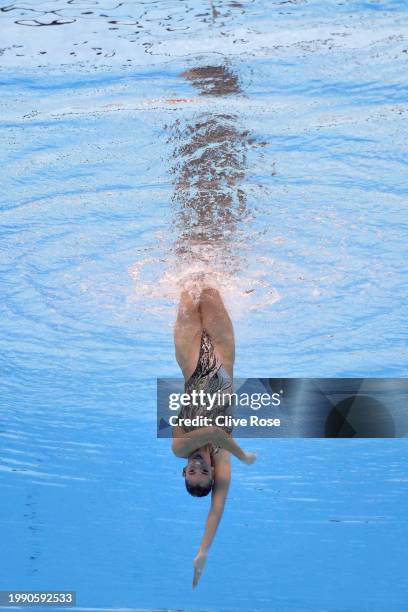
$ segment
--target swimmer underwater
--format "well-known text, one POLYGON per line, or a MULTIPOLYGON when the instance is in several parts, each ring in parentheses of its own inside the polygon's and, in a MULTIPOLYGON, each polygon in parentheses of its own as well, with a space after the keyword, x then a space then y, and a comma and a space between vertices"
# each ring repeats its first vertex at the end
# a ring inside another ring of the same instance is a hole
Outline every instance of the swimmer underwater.
MULTIPOLYGON (((202 497, 211 493, 211 504, 199 550, 194 559, 193 588, 197 585, 201 577, 209 551, 222 516, 231 478, 231 454, 250 466, 255 460, 257 455, 243 451, 232 437, 231 415, 232 405, 227 401, 215 405, 211 411, 213 419, 227 424, 219 426, 212 425, 207 427, 192 425, 188 426, 184 423, 203 423, 198 417, 204 417, 207 412, 206 405, 183 405, 178 415, 180 424, 173 426, 172 450, 177 457, 188 459, 182 472, 187 491, 193 496, 202 497)), ((234 333, 232 323, 218 290, 208 286, 182 291, 174 331, 176 359, 182 371, 185 382, 185 392, 190 394, 195 390, 213 394, 220 392, 226 396, 232 394, 233 369, 235 354, 234 333)))

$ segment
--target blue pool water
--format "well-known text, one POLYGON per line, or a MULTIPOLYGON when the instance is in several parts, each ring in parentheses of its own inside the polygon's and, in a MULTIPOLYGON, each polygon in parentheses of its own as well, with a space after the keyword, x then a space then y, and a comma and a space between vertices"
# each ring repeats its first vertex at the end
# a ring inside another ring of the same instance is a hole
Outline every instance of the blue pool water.
POLYGON ((236 376, 405 376, 407 371, 407 173, 406 148, 408 35, 405 1, 182 1, 138 2, 35 0, 0 7, 1 155, 2 173, 0 483, 0 590, 76 589, 79 609, 278 610, 407 610, 408 589, 404 551, 407 534, 407 446, 405 440, 245 440, 245 446, 260 456, 251 468, 234 461, 230 498, 199 587, 191 591, 192 565, 202 534, 208 501, 187 497, 181 478, 182 462, 171 454, 167 440, 156 440, 156 377, 179 375, 171 339, 180 278, 192 271, 209 269, 224 296, 236 329, 236 376))

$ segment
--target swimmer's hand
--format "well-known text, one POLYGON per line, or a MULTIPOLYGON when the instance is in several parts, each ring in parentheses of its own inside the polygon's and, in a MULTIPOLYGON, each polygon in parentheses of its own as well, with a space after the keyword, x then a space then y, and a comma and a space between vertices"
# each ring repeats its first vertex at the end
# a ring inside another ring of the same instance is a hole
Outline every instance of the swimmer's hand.
POLYGON ((248 465, 250 465, 255 462, 256 458, 257 460, 257 455, 254 453, 245 453, 245 457, 243 458, 243 462, 248 465))
POLYGON ((198 583, 205 565, 207 558, 207 552, 205 552, 200 548, 194 560, 194 573, 192 585, 194 589, 198 583))
POLYGON ((253 463, 256 459, 256 454, 252 453, 246 453, 235 441, 230 434, 228 434, 223 430, 217 427, 214 427, 212 433, 212 442, 216 445, 226 450, 231 453, 239 460, 249 465, 253 463))

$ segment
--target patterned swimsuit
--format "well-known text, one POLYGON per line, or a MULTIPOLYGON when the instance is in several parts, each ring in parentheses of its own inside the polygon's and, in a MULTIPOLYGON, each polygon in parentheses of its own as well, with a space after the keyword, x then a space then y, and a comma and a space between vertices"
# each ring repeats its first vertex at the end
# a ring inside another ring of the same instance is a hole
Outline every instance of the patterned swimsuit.
MULTIPOLYGON (((233 394, 233 385, 231 377, 226 370, 216 354, 211 339, 207 332, 203 330, 201 340, 198 362, 195 370, 186 383, 184 389, 185 393, 191 394, 194 389, 198 391, 203 390, 205 393, 214 394, 219 391, 222 399, 222 394, 233 394)), ((216 416, 232 416, 232 404, 227 397, 222 402, 216 402, 212 409, 208 410, 206 404, 192 405, 182 406, 180 411, 178 417, 183 419, 187 418, 191 419, 198 416, 211 416, 214 424, 216 416)), ((183 423, 182 427, 184 431, 189 432, 199 428, 198 426, 185 426, 183 423)), ((229 434, 232 432, 232 427, 224 425, 219 427, 229 434)), ((211 455, 215 454, 220 448, 210 444, 210 451, 211 455)))

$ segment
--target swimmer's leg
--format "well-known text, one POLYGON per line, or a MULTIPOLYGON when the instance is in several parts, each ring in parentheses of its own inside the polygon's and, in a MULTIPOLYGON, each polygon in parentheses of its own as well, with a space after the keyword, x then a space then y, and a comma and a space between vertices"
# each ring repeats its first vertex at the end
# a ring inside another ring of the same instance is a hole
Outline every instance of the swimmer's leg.
POLYGON ((218 289, 207 287, 201 291, 200 302, 202 325, 209 335, 216 351, 228 372, 232 375, 232 371, 235 357, 235 346, 233 326, 218 289))
POLYGON ((177 317, 174 328, 174 338, 176 358, 186 380, 191 376, 197 365, 199 354, 202 331, 202 325, 199 300, 194 295, 191 291, 183 290, 181 294, 177 317))

